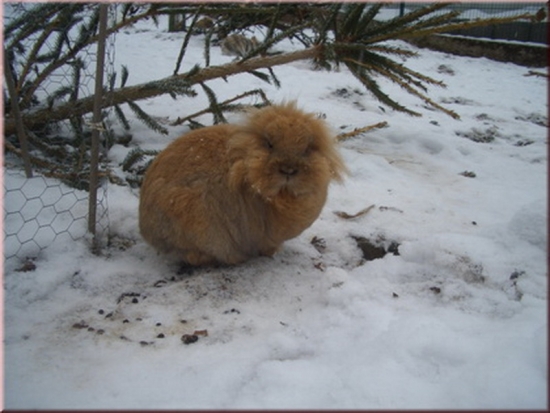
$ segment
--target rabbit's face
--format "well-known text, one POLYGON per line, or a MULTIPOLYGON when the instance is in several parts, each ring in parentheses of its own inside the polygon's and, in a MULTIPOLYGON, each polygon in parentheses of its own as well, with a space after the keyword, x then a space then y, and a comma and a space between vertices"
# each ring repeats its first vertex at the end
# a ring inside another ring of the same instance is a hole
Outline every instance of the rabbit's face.
POLYGON ((309 125, 305 124, 273 122, 265 126, 264 130, 254 135, 253 149, 249 153, 247 161, 249 181, 252 188, 267 198, 275 196, 283 189, 294 195, 301 195, 313 191, 319 190, 319 185, 326 186, 330 178, 329 166, 326 160, 319 152, 319 148, 316 144, 315 133, 309 125))
POLYGON ((298 111, 292 106, 266 108, 251 116, 243 132, 233 138, 231 144, 239 149, 240 159, 237 160, 238 167, 245 176, 245 180, 252 189, 264 198, 269 200, 283 191, 295 196, 305 195, 314 191, 325 190, 332 178, 339 179, 343 166, 323 122, 308 114, 298 111))

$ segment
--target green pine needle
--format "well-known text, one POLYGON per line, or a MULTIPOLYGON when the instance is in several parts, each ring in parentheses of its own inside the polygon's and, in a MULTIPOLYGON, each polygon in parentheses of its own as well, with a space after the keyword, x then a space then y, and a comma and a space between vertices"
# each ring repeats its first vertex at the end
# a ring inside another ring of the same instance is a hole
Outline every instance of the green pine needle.
POLYGON ((187 46, 191 37, 194 28, 197 21, 200 16, 203 7, 201 5, 196 12, 188 29, 188 31, 185 37, 177 59, 176 66, 173 72, 174 76, 178 74, 183 58, 186 52, 187 46))
POLYGON ((126 65, 122 65, 121 72, 121 88, 125 87, 127 81, 129 76, 129 72, 127 67, 126 65))
POLYGON ((218 103, 215 93, 212 89, 202 82, 200 84, 208 98, 210 104, 209 108, 212 113, 214 117, 214 124, 223 123, 227 122, 218 103))
POLYGON ((115 114, 117 118, 120 122, 125 130, 130 130, 130 125, 124 113, 120 107, 119 105, 114 105, 114 108, 115 114))
POLYGON ((151 129, 162 134, 166 135, 168 134, 168 130, 160 125, 160 124, 149 115, 140 108, 136 103, 131 101, 127 101, 126 102, 130 108, 135 114, 139 120, 151 129))
POLYGON ((253 70, 255 71, 250 71, 246 72, 256 77, 265 82, 270 84, 271 82, 269 75, 266 74, 258 71, 253 70))
POLYGON ((272 68, 270 67, 269 66, 268 70, 270 74, 272 82, 273 82, 274 85, 278 90, 281 86, 281 84, 279 80, 276 76, 272 68))

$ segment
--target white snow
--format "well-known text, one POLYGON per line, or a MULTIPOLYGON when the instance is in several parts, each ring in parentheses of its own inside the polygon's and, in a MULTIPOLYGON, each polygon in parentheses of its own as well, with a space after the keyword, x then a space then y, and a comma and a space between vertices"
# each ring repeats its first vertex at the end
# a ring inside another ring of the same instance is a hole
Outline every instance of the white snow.
MULTIPOLYGON (((237 267, 198 269, 191 275, 177 275, 177 264, 159 255, 141 239, 137 225, 138 190, 114 185, 108 187, 109 220, 114 242, 100 257, 89 252, 89 239, 58 239, 35 258, 35 271, 17 272, 18 262, 6 262, 4 275, 5 409, 149 409, 296 408, 323 409, 543 409, 547 407, 547 124, 547 80, 527 75, 529 68, 484 59, 455 56, 398 43, 421 56, 404 60, 407 67, 446 82, 447 88, 430 87, 429 96, 460 114, 460 121, 433 110, 383 78, 377 79, 387 93, 424 116, 417 119, 382 106, 342 67, 338 72, 315 71, 304 61, 274 68, 283 85, 280 90, 246 74, 209 82, 221 101, 251 89, 262 87, 273 102, 296 98, 301 108, 324 115, 337 134, 386 120, 390 126, 341 143, 341 151, 352 174, 343 185, 331 185, 329 200, 320 218, 304 233, 289 242, 272 258, 258 258, 237 267), (399 246, 399 254, 364 262, 354 236, 399 246), (335 210, 353 214, 374 204, 370 213, 347 221, 335 215, 335 210), (199 341, 183 345, 181 336, 197 332, 199 341), (325 240, 326 248, 320 253, 310 241, 315 237, 325 240), (495 140, 483 143, 466 138, 489 136, 495 140), (473 171, 474 179, 460 174, 473 171)), ((184 33, 167 33, 165 20, 157 27, 146 21, 116 35, 116 71, 123 63, 130 69, 129 85, 171 76, 184 33)), ((134 138, 128 148, 117 144, 109 154, 115 169, 134 146, 161 149, 188 128, 167 126, 171 135, 161 136, 146 128, 129 113, 134 138)), ((199 97, 173 100, 166 95, 140 103, 149 114, 173 120, 206 107, 207 99, 198 87, 199 97)), ((194 37, 181 71, 203 62, 202 37, 194 37)), ((213 46, 212 65, 232 61, 213 46)), ((284 43, 275 49, 290 50, 300 45, 284 43)), ((200 121, 210 124, 212 115, 204 115, 200 121)), ((6 186, 16 178, 5 174, 6 186)))

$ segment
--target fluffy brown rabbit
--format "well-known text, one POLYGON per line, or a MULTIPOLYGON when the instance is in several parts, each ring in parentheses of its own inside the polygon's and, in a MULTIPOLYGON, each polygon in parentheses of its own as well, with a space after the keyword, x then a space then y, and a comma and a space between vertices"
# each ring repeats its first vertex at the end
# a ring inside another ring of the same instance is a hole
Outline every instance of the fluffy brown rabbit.
POLYGON ((325 123, 314 115, 302 111, 292 102, 266 107, 249 113, 244 123, 239 125, 226 124, 202 128, 184 135, 173 142, 157 156, 147 171, 141 189, 139 214, 140 230, 145 240, 161 252, 174 253, 188 265, 235 264, 259 255, 272 256, 284 241, 297 236, 312 224, 319 215, 326 201, 328 186, 331 180, 341 181, 346 168, 325 123))

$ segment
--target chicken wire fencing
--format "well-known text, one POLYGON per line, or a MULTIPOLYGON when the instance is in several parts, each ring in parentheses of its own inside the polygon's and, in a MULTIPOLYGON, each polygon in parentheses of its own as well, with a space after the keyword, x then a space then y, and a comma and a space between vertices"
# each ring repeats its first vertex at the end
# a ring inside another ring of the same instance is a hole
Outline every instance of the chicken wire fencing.
MULTIPOLYGON (((76 114, 55 122, 27 122, 28 116, 73 102, 94 94, 98 54, 97 34, 99 21, 99 4, 38 4, 14 3, 4 5, 4 53, 5 80, 3 89, 4 97, 4 168, 3 172, 4 192, 4 263, 6 267, 26 269, 43 249, 52 245, 76 241, 91 233, 91 243, 96 249, 105 243, 109 229, 107 182, 101 161, 106 155, 109 131, 105 121, 101 127, 100 162, 94 166, 90 163, 91 141, 93 125, 90 114, 76 114), (90 196, 94 192, 94 229, 90 232, 90 196), (101 178, 93 189, 89 178, 94 170, 101 178)), ((114 34, 106 38, 102 71, 109 77, 114 73, 114 34)), ((107 8, 106 24, 110 25, 116 18, 116 5, 107 8)), ((104 110, 103 119, 109 113, 104 110)))
POLYGON ((66 238, 74 241, 82 237, 86 232, 88 192, 80 191, 62 184, 58 180, 35 174, 32 178, 27 178, 24 172, 9 168, 4 171, 4 230, 5 234, 4 243, 4 255, 6 260, 15 257, 30 259, 35 256, 40 250, 49 246, 58 238, 66 238))
MULTIPOLYGON (((526 13, 534 16, 530 21, 520 21, 496 25, 491 25, 475 28, 454 31, 447 34, 498 40, 528 42, 543 44, 547 44, 548 2, 543 0, 538 2, 465 2, 449 4, 445 11, 452 10, 462 11, 458 20, 463 21, 479 19, 500 18, 518 15, 526 13)), ((430 3, 403 2, 391 6, 394 11, 394 16, 402 15, 406 12, 425 6, 430 3)))

